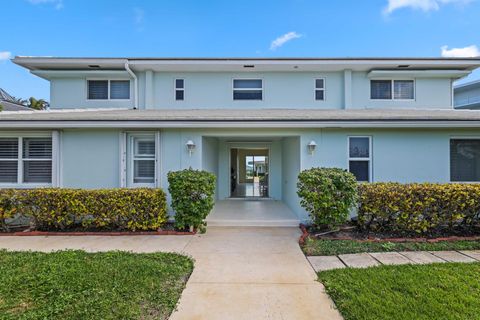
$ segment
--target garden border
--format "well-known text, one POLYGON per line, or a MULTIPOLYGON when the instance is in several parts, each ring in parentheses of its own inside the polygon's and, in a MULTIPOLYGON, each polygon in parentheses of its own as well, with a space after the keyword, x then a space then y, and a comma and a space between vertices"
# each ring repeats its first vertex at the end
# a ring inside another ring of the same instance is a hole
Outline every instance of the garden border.
POLYGON ((74 231, 70 232, 66 231, 33 231, 11 232, 0 232, 0 237, 3 236, 134 236, 157 235, 194 235, 198 232, 196 230, 192 232, 188 231, 180 231, 167 230, 163 231, 140 231, 136 232, 132 231, 100 231, 80 232, 74 231))

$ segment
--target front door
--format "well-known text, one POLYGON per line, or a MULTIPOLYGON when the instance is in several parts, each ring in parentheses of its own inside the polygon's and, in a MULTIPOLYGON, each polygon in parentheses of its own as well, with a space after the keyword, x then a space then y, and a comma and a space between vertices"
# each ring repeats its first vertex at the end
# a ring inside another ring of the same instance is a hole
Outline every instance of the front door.
POLYGON ((265 198, 269 196, 269 149, 252 149, 232 148, 230 156, 231 158, 230 179, 231 197, 238 198, 265 198))

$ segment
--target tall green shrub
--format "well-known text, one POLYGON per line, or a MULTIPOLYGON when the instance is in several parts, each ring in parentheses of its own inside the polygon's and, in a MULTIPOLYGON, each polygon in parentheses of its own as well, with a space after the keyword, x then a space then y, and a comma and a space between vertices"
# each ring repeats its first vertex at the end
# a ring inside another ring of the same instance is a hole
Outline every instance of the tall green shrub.
POLYGON ((312 168, 301 172, 298 177, 297 189, 297 194, 301 199, 300 203, 302 207, 306 209, 310 216, 313 224, 317 227, 323 227, 334 228, 341 224, 347 222, 349 211, 356 203, 357 199, 357 182, 353 174, 339 168, 312 168))
POLYGON ((171 195, 171 205, 175 213, 175 224, 177 228, 182 229, 190 227, 203 229, 206 224, 204 220, 213 208, 214 204, 214 197, 216 180, 216 176, 210 172, 190 169, 171 172, 168 173, 169 191, 171 195))

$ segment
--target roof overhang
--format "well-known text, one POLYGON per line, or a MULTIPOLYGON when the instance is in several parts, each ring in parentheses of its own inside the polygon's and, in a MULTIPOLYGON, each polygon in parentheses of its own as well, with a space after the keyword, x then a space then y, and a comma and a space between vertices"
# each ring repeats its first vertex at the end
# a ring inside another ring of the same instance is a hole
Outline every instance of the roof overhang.
POLYGON ((19 56, 14 58, 13 62, 30 70, 93 70, 124 70, 127 62, 131 69, 137 71, 151 70, 156 71, 195 72, 210 71, 223 72, 258 72, 281 71, 294 71, 298 72, 315 71, 329 72, 348 69, 355 71, 368 71, 376 69, 421 70, 439 69, 444 70, 465 70, 470 71, 480 66, 480 58, 70 58, 48 57, 27 57, 19 56))

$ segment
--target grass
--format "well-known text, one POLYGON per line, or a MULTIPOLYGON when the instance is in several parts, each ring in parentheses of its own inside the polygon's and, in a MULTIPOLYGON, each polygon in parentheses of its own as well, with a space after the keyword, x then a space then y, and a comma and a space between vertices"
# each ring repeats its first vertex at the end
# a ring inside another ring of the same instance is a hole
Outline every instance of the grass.
POLYGON ((89 253, 81 251, 64 251, 52 253, 24 252, 9 252, 0 250, 0 319, 167 319, 175 307, 187 280, 193 269, 193 261, 187 257, 170 253, 136 254, 123 252, 89 253))
POLYGON ((451 241, 443 241, 434 243, 424 242, 406 242, 402 243, 384 242, 361 242, 353 240, 324 240, 308 238, 302 248, 305 254, 309 256, 322 255, 333 255, 353 253, 370 252, 410 251, 429 251, 452 250, 476 250, 480 249, 480 241, 469 241, 465 240, 451 241))
POLYGON ((444 264, 383 266, 363 269, 350 268, 327 271, 318 273, 319 279, 325 286, 327 293, 331 296, 345 320, 398 320, 423 319, 427 320, 440 319, 444 320, 457 319, 480 319, 480 263, 446 263, 444 264))

